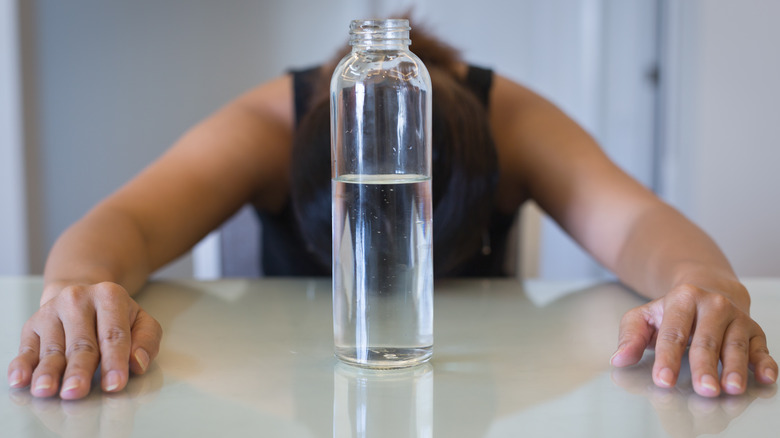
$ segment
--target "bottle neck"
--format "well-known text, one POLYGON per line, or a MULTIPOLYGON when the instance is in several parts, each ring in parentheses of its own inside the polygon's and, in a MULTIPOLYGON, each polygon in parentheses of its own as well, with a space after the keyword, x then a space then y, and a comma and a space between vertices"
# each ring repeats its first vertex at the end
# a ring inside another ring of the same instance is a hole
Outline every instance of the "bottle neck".
POLYGON ((409 33, 410 29, 408 20, 404 19, 386 19, 382 20, 355 20, 351 22, 350 29, 350 44, 354 50, 407 50, 410 44, 409 33))

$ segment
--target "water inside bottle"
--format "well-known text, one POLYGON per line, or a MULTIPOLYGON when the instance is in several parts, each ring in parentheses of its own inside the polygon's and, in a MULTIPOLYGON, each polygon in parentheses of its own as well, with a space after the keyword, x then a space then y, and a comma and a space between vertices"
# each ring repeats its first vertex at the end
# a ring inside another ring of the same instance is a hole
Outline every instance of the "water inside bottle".
POLYGON ((433 328, 433 297, 431 181, 429 177, 418 175, 343 175, 333 181, 334 273, 334 327, 337 356, 345 362, 367 367, 394 368, 416 365, 429 359, 432 352, 433 328))

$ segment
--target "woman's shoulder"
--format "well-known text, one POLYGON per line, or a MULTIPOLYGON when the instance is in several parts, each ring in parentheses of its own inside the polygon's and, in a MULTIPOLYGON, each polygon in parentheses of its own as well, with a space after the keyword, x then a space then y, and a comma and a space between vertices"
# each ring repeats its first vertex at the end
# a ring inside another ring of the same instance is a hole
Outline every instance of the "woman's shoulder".
POLYGON ((273 119, 273 121, 291 129, 294 125, 293 108, 293 87, 294 79, 292 73, 286 73, 261 83, 237 98, 232 104, 242 106, 253 111, 259 116, 265 119, 273 119))
POLYGON ((221 131, 220 141, 209 151, 222 157, 232 157, 231 171, 233 179, 243 173, 247 173, 254 193, 251 197, 254 205, 264 210, 277 211, 285 204, 288 187, 291 140, 295 122, 293 96, 293 77, 291 73, 285 73, 259 84, 235 99, 211 117, 207 124, 215 128, 208 130, 212 136, 221 131))

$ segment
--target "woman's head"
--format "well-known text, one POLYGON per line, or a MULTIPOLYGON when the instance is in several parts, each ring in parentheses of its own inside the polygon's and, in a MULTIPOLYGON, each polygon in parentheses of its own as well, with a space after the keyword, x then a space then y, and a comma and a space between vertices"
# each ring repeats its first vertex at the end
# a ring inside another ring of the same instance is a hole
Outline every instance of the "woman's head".
MULTIPOLYGON (((417 29, 411 31, 412 51, 423 61, 430 73, 433 87, 432 98, 433 103, 432 146, 434 272, 438 276, 454 274, 462 263, 480 250, 483 235, 488 226, 498 174, 496 154, 489 128, 486 106, 465 84, 465 78, 458 77, 459 54, 453 49, 417 29)), ((298 122, 294 133, 291 178, 291 196, 297 224, 310 250, 323 265, 330 266, 331 260, 330 115, 328 93, 330 75, 336 63, 323 69, 319 83, 315 87, 306 113, 298 122)))

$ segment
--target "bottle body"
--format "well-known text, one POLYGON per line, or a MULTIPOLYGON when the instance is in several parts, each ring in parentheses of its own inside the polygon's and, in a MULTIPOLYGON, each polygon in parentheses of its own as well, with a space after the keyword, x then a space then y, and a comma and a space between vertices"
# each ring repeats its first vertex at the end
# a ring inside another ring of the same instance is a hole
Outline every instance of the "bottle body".
POLYGON ((408 50, 408 22, 404 19, 352 22, 353 51, 336 68, 331 83, 333 238, 333 299, 335 352, 341 360, 359 366, 379 368, 397 368, 424 363, 432 355, 433 335, 432 203, 431 194, 431 88, 428 73, 421 61, 408 50))

